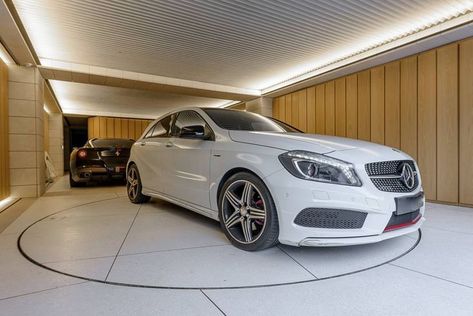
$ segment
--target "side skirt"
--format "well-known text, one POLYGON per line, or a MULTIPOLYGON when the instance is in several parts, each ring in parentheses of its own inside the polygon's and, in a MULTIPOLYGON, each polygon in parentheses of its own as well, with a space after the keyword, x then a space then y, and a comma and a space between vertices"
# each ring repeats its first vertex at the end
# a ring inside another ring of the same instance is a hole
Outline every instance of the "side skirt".
POLYGON ((143 194, 148 195, 152 197, 158 198, 169 202, 180 206, 193 211, 200 214, 213 219, 217 221, 219 221, 218 216, 218 212, 215 211, 204 207, 200 206, 184 201, 177 199, 165 194, 158 192, 153 191, 149 191, 143 188, 143 194))

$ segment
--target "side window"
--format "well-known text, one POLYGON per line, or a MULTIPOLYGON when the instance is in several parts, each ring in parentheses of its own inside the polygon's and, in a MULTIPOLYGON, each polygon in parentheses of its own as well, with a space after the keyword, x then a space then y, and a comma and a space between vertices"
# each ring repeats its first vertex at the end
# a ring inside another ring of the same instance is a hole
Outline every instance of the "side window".
POLYGON ((146 138, 155 137, 165 137, 169 135, 171 124, 171 116, 167 116, 155 124, 153 128, 147 133, 146 138))
POLYGON ((198 125, 203 126, 206 133, 210 131, 209 127, 205 121, 197 112, 193 111, 183 111, 178 114, 178 115, 172 127, 171 135, 176 137, 179 136, 181 128, 187 126, 193 126, 198 125))

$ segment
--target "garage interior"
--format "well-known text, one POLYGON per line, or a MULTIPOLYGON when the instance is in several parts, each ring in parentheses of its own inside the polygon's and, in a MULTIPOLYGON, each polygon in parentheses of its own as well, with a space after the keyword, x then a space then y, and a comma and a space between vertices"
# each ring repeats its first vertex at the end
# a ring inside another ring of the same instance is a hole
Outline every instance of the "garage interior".
POLYGON ((281 315, 294 314, 364 315, 473 315, 473 74, 473 0, 354 1, 152 1, 4 0, 0 1, 0 307, 0 315, 164 314, 169 315, 281 315), (69 187, 69 157, 72 150, 92 138, 124 138, 138 140, 152 121, 172 110, 189 106, 226 108, 257 113, 285 122, 306 133, 338 136, 378 143, 404 151, 418 162, 426 201, 426 220, 420 231, 378 243, 347 247, 295 247, 282 245, 259 252, 245 252, 231 246, 217 222, 157 198, 144 205, 130 204, 123 184, 95 184, 79 188, 69 187))

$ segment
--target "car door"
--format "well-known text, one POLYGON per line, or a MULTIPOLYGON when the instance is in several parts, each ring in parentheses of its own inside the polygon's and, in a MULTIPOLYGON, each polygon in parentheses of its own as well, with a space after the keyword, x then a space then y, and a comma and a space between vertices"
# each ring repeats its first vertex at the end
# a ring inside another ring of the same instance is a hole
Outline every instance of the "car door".
POLYGON ((166 146, 170 139, 170 132, 173 115, 169 115, 157 122, 150 130, 143 139, 137 142, 140 160, 138 167, 144 190, 153 192, 164 193, 166 174, 169 167, 169 153, 166 146))
POLYGON ((196 111, 186 110, 179 113, 174 121, 171 130, 171 137, 169 141, 167 149, 170 154, 169 166, 170 166, 169 172, 170 178, 165 189, 167 194, 178 199, 205 207, 210 209, 209 193, 210 159, 212 148, 214 144, 214 136, 209 126, 201 116, 196 111), (202 126, 208 139, 194 138, 181 134, 182 129, 190 126, 202 126))

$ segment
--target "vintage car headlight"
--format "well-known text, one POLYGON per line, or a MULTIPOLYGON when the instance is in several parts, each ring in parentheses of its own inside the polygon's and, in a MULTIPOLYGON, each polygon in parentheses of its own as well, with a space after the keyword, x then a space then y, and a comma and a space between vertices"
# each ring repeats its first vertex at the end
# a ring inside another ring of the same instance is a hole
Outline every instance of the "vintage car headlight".
POLYGON ((355 171, 352 164, 333 158, 327 156, 306 151, 291 151, 279 155, 279 160, 288 171, 294 176, 302 179, 337 184, 355 186, 361 186, 362 184, 355 171))

